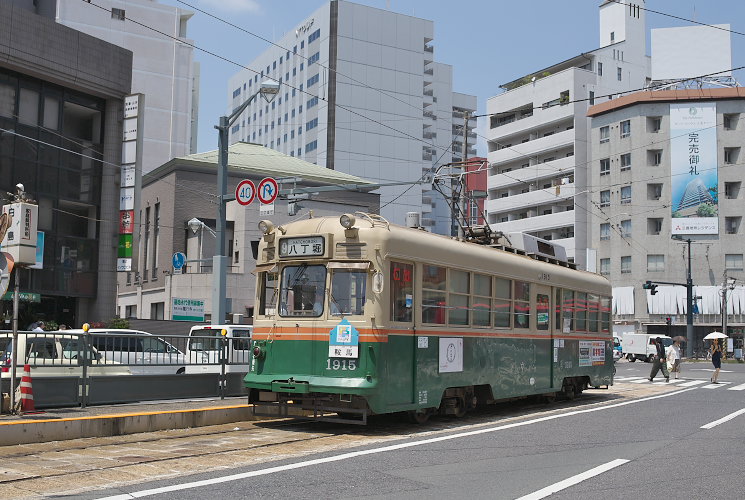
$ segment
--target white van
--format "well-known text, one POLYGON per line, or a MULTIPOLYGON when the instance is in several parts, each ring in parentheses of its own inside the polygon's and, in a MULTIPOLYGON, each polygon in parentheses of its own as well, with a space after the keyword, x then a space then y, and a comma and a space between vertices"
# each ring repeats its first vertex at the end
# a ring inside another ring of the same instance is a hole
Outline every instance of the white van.
POLYGON ((119 363, 106 359, 94 348, 89 348, 85 351, 77 335, 70 335, 68 330, 63 332, 19 332, 18 337, 19 349, 13 349, 13 335, 9 332, 0 332, 0 371, 3 377, 9 377, 11 368, 13 353, 15 353, 17 368, 17 377, 21 377, 24 364, 31 364, 32 374, 44 377, 67 376, 82 376, 82 359, 86 358, 88 366, 87 371, 87 376, 108 376, 131 375, 129 368, 119 363))
POLYGON ((657 354, 655 339, 661 337, 665 349, 672 344, 672 340, 669 336, 657 334, 638 333, 624 333, 622 341, 622 351, 631 363, 638 359, 647 362, 651 362, 653 357, 657 354))
POLYGON ((248 373, 251 357, 251 340, 253 325, 196 325, 190 329, 186 352, 187 364, 186 373, 221 373, 220 356, 220 351, 222 343, 222 330, 226 331, 225 337, 227 341, 227 357, 226 372, 235 372, 248 373))
MULTIPOLYGON (((144 331, 125 329, 104 329, 90 329, 91 343, 105 359, 130 366, 133 375, 144 375, 181 374, 185 372, 185 356, 183 352, 165 340, 144 331)), ((70 330, 76 333, 82 333, 84 330, 70 330)))

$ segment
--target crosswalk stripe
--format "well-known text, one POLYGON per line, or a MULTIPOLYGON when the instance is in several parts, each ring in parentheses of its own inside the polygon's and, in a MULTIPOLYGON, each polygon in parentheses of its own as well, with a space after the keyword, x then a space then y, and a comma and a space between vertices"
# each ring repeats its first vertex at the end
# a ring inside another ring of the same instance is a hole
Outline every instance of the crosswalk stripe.
POLYGON ((735 386, 728 388, 728 390, 739 391, 745 390, 745 384, 740 384, 742 385, 735 386))
POLYGON ((699 380, 692 380, 679 385, 678 387, 691 387, 697 385, 706 383, 705 381, 699 380))
POLYGON ((701 387, 701 388, 708 389, 715 389, 723 387, 725 385, 731 384, 728 382, 720 382, 717 384, 708 384, 701 387))

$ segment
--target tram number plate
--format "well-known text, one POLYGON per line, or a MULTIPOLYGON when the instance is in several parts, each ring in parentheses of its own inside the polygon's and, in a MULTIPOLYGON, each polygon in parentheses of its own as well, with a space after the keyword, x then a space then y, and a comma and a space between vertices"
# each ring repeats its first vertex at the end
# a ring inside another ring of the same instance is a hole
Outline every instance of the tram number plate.
POLYGON ((323 256, 325 252, 324 247, 324 238, 321 236, 312 236, 314 237, 290 238, 284 238, 280 240, 279 251, 280 257, 296 257, 319 256, 323 256))
POLYGON ((358 346, 331 345, 329 347, 329 358, 358 358, 358 346))

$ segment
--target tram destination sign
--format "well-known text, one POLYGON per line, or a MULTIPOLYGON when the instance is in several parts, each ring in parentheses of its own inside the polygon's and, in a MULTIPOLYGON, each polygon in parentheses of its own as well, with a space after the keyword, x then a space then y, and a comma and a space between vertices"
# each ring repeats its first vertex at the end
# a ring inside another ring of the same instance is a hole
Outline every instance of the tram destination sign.
POLYGON ((325 244, 323 236, 314 236, 310 237, 284 238, 280 240, 279 249, 279 254, 280 258, 291 257, 299 257, 322 256, 325 254, 325 244))

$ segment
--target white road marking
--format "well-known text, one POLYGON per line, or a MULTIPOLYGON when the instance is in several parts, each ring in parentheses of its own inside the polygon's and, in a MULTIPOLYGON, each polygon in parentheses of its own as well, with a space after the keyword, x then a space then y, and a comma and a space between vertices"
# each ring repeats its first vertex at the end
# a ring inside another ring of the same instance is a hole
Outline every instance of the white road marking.
POLYGON ((617 459, 589 470, 548 486, 542 489, 519 498, 516 500, 539 500, 574 485, 629 462, 627 459, 617 459))
POLYGON ((745 390, 745 384, 740 384, 742 385, 735 386, 728 388, 728 390, 735 391, 740 391, 745 390))
POLYGON ((706 381, 700 380, 693 380, 689 381, 679 385, 678 387, 690 387, 706 383, 706 381))
MULTIPOLYGON (((716 370, 713 368, 707 368, 703 369, 697 368, 693 368, 689 370, 692 371, 700 371, 713 372, 716 370)), ((720 373, 733 373, 733 371, 722 369, 721 368, 720 373)))
POLYGON ((726 422, 744 413, 745 413, 745 409, 741 409, 724 417, 720 419, 701 426, 702 429, 710 429, 721 424, 726 422))
POLYGON ((638 380, 634 380, 629 382, 632 383, 639 384, 646 383, 650 382, 648 377, 638 380))
POLYGON ((700 387, 703 389, 717 389, 729 384, 731 383, 729 382, 718 382, 717 384, 713 384, 713 383, 702 386, 700 387))
POLYGON ((260 476, 332 462, 340 461, 363 456, 409 448, 417 446, 495 432, 576 415, 595 412, 677 395, 697 389, 689 388, 663 394, 607 405, 541 417, 534 419, 464 432, 417 441, 346 453, 334 456, 310 460, 279 466, 209 479, 144 490, 101 498, 100 500, 127 500, 171 492, 212 485, 260 476))

